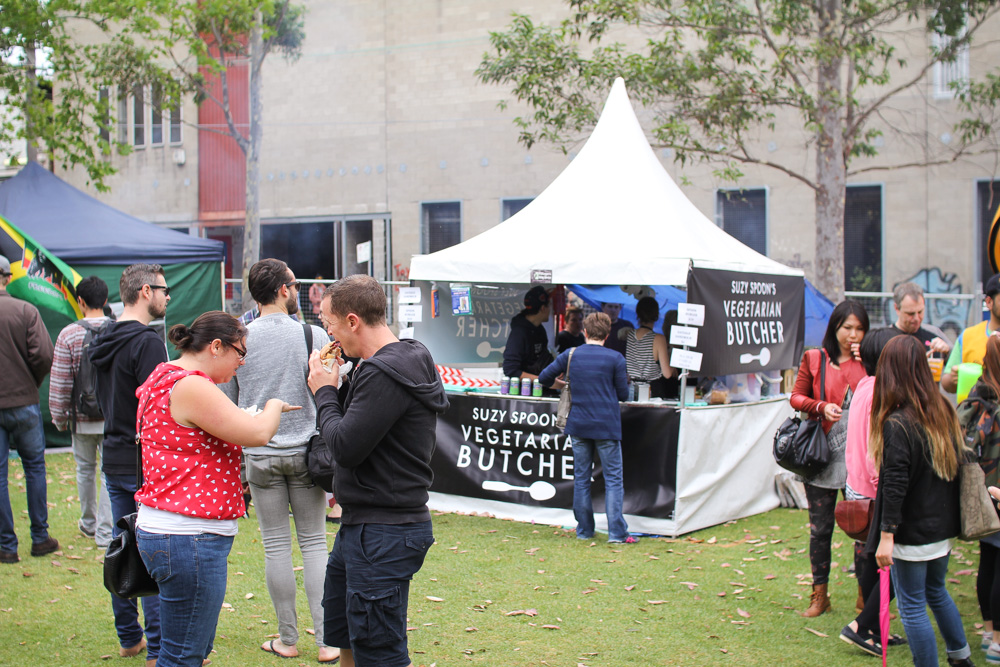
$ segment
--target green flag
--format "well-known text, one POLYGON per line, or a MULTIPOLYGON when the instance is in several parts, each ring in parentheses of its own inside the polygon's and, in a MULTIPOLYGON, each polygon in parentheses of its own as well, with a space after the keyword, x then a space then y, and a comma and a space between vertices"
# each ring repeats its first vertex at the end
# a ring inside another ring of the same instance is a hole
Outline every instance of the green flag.
POLYGON ((75 320, 83 317, 76 298, 75 287, 82 279, 76 271, 46 250, 0 215, 0 253, 10 261, 12 278, 6 289, 11 295, 39 307, 55 311, 75 320))

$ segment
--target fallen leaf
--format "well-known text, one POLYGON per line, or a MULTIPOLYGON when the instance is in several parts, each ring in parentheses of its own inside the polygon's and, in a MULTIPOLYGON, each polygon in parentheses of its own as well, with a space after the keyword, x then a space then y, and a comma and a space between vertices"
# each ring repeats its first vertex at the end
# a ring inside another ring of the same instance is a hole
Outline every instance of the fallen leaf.
POLYGON ((439 597, 433 596, 425 596, 427 600, 434 602, 444 602, 444 599, 439 597))
POLYGON ((742 617, 744 618, 748 618, 752 617, 750 613, 740 608, 737 608, 737 614, 742 617))
POLYGON ((809 632, 819 637, 823 638, 827 638, 829 635, 826 634, 811 628, 805 627, 804 629, 809 632))
POLYGON ((693 590, 700 585, 699 584, 691 582, 678 582, 682 585, 683 585, 687 586, 690 590, 693 590))
POLYGON ((467 632, 474 632, 478 631, 478 628, 474 627, 469 627, 465 628, 466 633, 467 632))
POLYGON ((554 625, 542 625, 541 628, 546 629, 552 630, 556 630, 560 629, 560 626, 554 625))
POLYGON ((653 605, 659 605, 664 604, 667 602, 664 600, 647 600, 647 603, 653 605))
POLYGON ((776 575, 771 574, 764 576, 764 580, 772 580, 776 578, 776 575))
POLYGON ((244 598, 248 600, 253 598, 255 594, 251 593, 247 593, 244 598))

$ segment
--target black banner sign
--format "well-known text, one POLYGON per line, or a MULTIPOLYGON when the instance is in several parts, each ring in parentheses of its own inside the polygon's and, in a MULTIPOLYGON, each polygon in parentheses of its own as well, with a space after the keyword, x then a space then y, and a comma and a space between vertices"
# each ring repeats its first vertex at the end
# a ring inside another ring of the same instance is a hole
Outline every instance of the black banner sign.
POLYGON ((705 376, 745 373, 792 368, 798 365, 802 354, 805 328, 804 278, 795 276, 780 276, 711 269, 691 268, 688 279, 688 302, 705 305, 705 320, 698 333, 698 345, 694 350, 704 354, 699 374, 705 376))
MULTIPOLYGON (((556 402, 549 400, 524 400, 485 395, 451 394, 448 412, 438 419, 436 448, 432 463, 435 478, 431 490, 435 492, 535 506, 571 509, 573 500, 573 454, 570 439, 555 427, 556 402)), ((673 511, 676 485, 676 463, 680 416, 675 408, 622 405, 625 513, 658 518, 669 518, 673 511)), ((603 474, 599 465, 595 467, 591 490, 596 512, 603 512, 604 492, 603 474)))

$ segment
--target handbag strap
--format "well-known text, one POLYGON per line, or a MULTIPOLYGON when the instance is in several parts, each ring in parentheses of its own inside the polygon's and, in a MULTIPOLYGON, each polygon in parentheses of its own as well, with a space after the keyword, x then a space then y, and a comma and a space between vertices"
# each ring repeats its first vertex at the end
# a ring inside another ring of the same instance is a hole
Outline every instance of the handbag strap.
MULTIPOLYGON (((142 408, 138 414, 139 424, 135 440, 136 446, 136 455, 137 459, 136 474, 136 489, 141 488, 143 479, 142 474, 141 443, 141 435, 144 422, 144 414, 147 407, 154 394, 154 390, 158 384, 152 387, 142 408)), ((183 372, 180 370, 175 371, 170 371, 159 379, 162 381, 164 377, 179 372, 183 372)))
MULTIPOLYGON (((303 328, 307 351, 307 358, 310 356, 313 349, 313 334, 311 325, 304 322, 301 324, 303 328)), ((305 372, 307 381, 308 383, 309 368, 307 363, 305 372)))
POLYGON ((576 347, 572 347, 574 348, 570 348, 568 357, 567 362, 567 367, 564 381, 566 385, 569 385, 569 374, 572 357, 576 347))
POLYGON ((826 357, 825 350, 821 348, 820 353, 820 370, 821 378, 820 395, 820 399, 823 403, 826 400, 825 395, 825 377, 826 357))

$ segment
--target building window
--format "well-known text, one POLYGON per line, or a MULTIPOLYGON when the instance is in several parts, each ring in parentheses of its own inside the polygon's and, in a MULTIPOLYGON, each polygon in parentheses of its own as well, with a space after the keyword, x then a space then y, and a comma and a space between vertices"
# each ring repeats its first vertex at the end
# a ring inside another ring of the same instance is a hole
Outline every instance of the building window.
POLYGON ((169 142, 172 144, 179 144, 182 142, 181 123, 181 110, 179 102, 177 108, 168 110, 169 134, 169 142))
POLYGON ((461 242, 461 202, 456 202, 422 203, 421 230, 421 247, 423 253, 432 253, 449 247, 461 242))
POLYGON ((844 248, 845 290, 862 292, 882 291, 883 254, 882 249, 883 226, 882 205, 882 188, 879 184, 872 186, 847 186, 844 219, 844 248))
MULTIPOLYGON (((966 43, 958 49, 954 60, 947 62, 936 62, 933 67, 933 94, 936 99, 947 99, 954 98, 956 94, 954 84, 961 84, 967 81, 969 77, 969 47, 966 43)), ((960 39, 965 37, 964 29, 961 34, 955 38, 933 34, 932 39, 933 46, 936 51, 940 51, 949 47, 953 39, 960 39)))
POLYGON ((128 136, 128 96, 125 88, 119 85, 117 99, 117 139, 120 144, 127 144, 128 136))
POLYGON ((162 103, 162 91, 161 86, 157 85, 152 87, 151 102, 150 145, 163 145, 163 115, 161 107, 162 103))
POLYGON ((143 99, 143 88, 137 85, 133 90, 133 143, 136 147, 145 145, 145 107, 143 99))
POLYGON ((99 115, 100 119, 99 128, 99 135, 102 145, 106 145, 110 143, 110 131, 112 120, 110 102, 110 92, 108 88, 102 87, 98 92, 99 115))
POLYGON ((989 240, 992 224, 1000 205, 1000 181, 985 181, 977 183, 977 202, 980 278, 983 284, 994 274, 989 258, 989 240))
POLYGON ((766 189, 718 190, 716 200, 717 224, 727 233, 754 250, 762 254, 767 254, 767 196, 766 189))
POLYGON ((502 207, 501 215, 502 215, 501 221, 506 220, 518 213, 530 203, 534 200, 530 198, 522 198, 518 199, 503 199, 501 203, 502 207))

